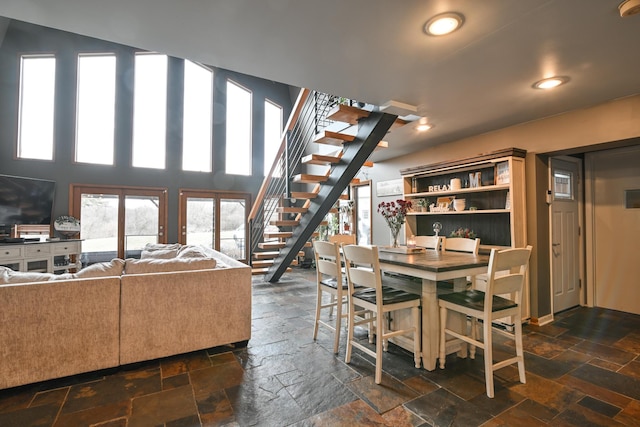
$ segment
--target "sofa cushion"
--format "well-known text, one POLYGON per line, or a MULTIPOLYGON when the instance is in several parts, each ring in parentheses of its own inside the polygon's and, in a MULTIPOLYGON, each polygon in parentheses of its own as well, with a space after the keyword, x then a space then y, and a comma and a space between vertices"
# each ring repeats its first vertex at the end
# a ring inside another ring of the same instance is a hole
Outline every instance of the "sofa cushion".
POLYGON ((177 258, 211 258, 202 247, 198 246, 185 245, 178 251, 177 258))
POLYGON ((55 275, 51 273, 25 272, 17 272, 10 269, 0 270, 0 284, 14 284, 36 282, 48 281, 55 277, 55 275))
POLYGON ((122 275, 125 264, 124 260, 118 258, 114 258, 109 262, 96 263, 88 266, 73 274, 73 278, 88 278, 97 277, 120 276, 122 275))
POLYGON ((163 259, 150 258, 146 259, 127 259, 125 265, 124 274, 137 274, 163 272, 211 269, 216 268, 216 260, 211 258, 183 258, 163 259))
POLYGON ((152 252, 150 251, 167 250, 179 250, 182 246, 182 245, 178 243, 168 244, 162 244, 156 243, 158 244, 147 243, 143 249, 145 251, 152 252))
POLYGON ((175 258, 178 254, 178 250, 172 249, 160 249, 156 250, 152 250, 150 251, 146 250, 142 250, 141 255, 141 259, 155 258, 160 259, 166 259, 175 258))

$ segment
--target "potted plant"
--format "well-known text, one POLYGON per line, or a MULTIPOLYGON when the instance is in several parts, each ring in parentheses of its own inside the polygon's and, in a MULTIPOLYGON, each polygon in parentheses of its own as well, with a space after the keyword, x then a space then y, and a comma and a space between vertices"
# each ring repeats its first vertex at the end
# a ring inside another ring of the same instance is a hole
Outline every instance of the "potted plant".
POLYGON ((427 211, 427 208, 429 204, 429 200, 424 198, 421 198, 416 200, 416 205, 418 213, 419 212, 423 212, 427 211))

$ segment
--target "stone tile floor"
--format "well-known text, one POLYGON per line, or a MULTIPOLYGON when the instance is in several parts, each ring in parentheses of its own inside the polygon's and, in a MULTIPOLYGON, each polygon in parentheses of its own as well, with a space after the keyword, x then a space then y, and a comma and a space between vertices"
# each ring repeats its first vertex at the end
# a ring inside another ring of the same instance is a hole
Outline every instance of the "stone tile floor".
MULTIPOLYGON (((541 327, 527 326, 525 339, 527 384, 519 384, 516 367, 505 367, 496 374, 496 398, 486 398, 481 352, 475 360, 448 357, 446 369, 430 372, 414 368, 410 354, 392 345, 384 358, 383 385, 374 385, 372 360, 355 350, 351 365, 344 364, 344 339, 337 356, 331 353, 331 335, 323 327, 316 343, 311 339, 315 293, 315 271, 296 268, 275 285, 254 278, 253 315, 253 337, 246 348, 221 347, 101 372, 82 375, 0 391, 0 426, 96 426, 113 427, 157 426, 176 427, 207 426, 480 426, 595 426, 640 425, 640 316, 601 309, 577 308, 559 314, 553 324, 541 327)), ((498 359, 511 349, 503 342, 496 345, 498 359)))

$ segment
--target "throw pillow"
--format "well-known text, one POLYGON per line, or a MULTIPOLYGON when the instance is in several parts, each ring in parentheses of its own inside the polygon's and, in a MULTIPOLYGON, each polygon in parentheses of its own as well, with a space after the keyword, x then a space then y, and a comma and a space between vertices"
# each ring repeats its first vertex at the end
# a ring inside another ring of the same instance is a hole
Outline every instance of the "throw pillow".
POLYGON ((141 259, 155 258, 162 259, 167 259, 174 258, 178 256, 178 251, 174 249, 159 249, 157 250, 150 250, 152 251, 144 250, 141 253, 141 259))
POLYGON ((193 270, 212 269, 216 267, 216 260, 208 258, 188 258, 160 259, 148 258, 150 259, 126 259, 124 274, 138 274, 162 272, 184 271, 193 270))
POLYGON ((168 250, 176 250, 176 251, 180 249, 182 245, 178 243, 168 244, 157 244, 147 243, 143 249, 143 250, 147 251, 168 250))
POLYGON ((177 258, 207 258, 209 257, 205 251, 201 248, 197 246, 183 246, 178 252, 177 258))
POLYGON ((125 264, 124 260, 116 258, 108 262, 95 263, 84 268, 73 274, 74 278, 106 277, 113 276, 118 276, 122 275, 125 264))
POLYGON ((36 282, 50 281, 55 275, 51 273, 23 272, 16 272, 12 270, 8 269, 0 273, 0 284, 14 284, 36 282))

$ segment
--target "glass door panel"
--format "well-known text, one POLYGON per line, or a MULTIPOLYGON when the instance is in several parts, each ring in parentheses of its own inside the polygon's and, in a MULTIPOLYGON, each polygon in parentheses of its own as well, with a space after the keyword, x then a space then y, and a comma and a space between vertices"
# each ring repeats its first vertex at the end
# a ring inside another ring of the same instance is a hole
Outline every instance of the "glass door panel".
POLYGON ((147 196, 127 195, 125 198, 125 204, 124 217, 125 221, 124 234, 124 249, 126 258, 139 258, 144 246, 149 243, 154 244, 159 242, 159 235, 165 231, 159 225, 159 197, 153 196, 147 196))
POLYGON ((186 229, 185 239, 185 243, 191 245, 202 245, 211 248, 215 248, 215 198, 186 197, 186 224, 183 224, 183 229, 186 229))
POLYGON ((83 264, 108 261, 118 256, 118 222, 119 196, 116 194, 81 194, 80 216, 81 222, 81 230, 80 234, 82 239, 83 264))
POLYGON ((245 223, 248 213, 246 209, 247 205, 244 199, 222 199, 220 205, 220 252, 221 252, 235 259, 246 259, 246 236, 245 223))

